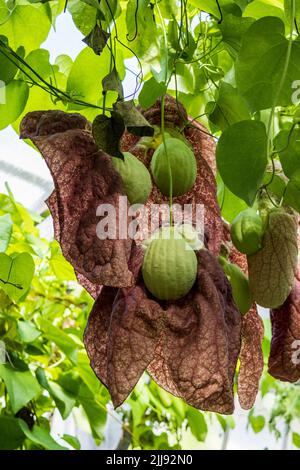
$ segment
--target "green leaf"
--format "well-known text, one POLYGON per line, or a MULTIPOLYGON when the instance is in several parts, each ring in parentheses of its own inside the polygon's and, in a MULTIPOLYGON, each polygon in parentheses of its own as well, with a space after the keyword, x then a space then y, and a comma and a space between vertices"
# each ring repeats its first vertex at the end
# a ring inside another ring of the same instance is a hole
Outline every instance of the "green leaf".
MULTIPOLYGON (((284 0, 284 12, 285 10, 286 23, 290 32, 290 28, 292 12, 293 0, 284 0)), ((300 4, 299 0, 295 0, 295 20, 298 26, 300 23, 300 4)), ((295 26, 294 24, 293 27, 295 26)))
POLYGON ((18 419, 8 416, 0 416, 0 450, 13 450, 19 448, 22 444, 25 438, 25 436, 20 427, 18 419))
POLYGON ((192 433, 196 438, 197 440, 202 442, 205 441, 207 434, 208 430, 205 418, 204 417, 203 413, 191 407, 189 407, 186 416, 192 433))
POLYGON ((136 0, 128 0, 126 8, 126 20, 127 32, 126 37, 130 47, 133 48, 138 57, 143 57, 144 54, 148 53, 151 48, 157 42, 157 27, 155 23, 153 12, 148 0, 139 0, 138 11, 136 8, 137 5, 136 0))
POLYGON ((230 54, 235 58, 240 49, 243 36, 248 29, 255 21, 253 18, 242 17, 238 17, 232 14, 227 14, 224 18, 222 22, 219 26, 222 33, 224 43, 226 48, 230 54))
MULTIPOLYGON (((3 309, 9 306, 12 302, 6 294, 1 288, 0 291, 0 308, 3 309)), ((1 347, 0 350, 1 351, 1 347)), ((0 353, 1 355, 1 352, 0 353)))
POLYGON ((62 437, 62 439, 70 445, 76 450, 80 450, 81 449, 81 445, 79 440, 75 437, 68 434, 64 434, 62 437))
POLYGON ((39 318, 37 321, 39 327, 42 331, 45 337, 49 340, 54 342, 75 365, 77 362, 77 354, 78 346, 75 342, 67 333, 55 326, 49 321, 44 318, 39 318))
POLYGON ((265 126, 262 122, 246 120, 236 123, 225 129, 217 145, 216 156, 218 169, 224 182, 231 192, 242 199, 250 206, 253 202, 257 191, 262 181, 267 163, 267 138, 265 126))
POLYGON ((221 209, 222 216, 227 222, 231 223, 234 219, 240 212, 248 207, 246 203, 241 199, 234 195, 224 184, 219 174, 217 176, 218 191, 217 196, 219 205, 221 209))
POLYGON ((262 431, 265 425, 265 418, 262 416, 261 415, 257 416, 252 415, 250 416, 249 417, 250 423, 252 428, 255 433, 258 433, 262 431))
POLYGON ((78 28, 80 32, 86 36, 92 31, 96 24, 97 13, 97 9, 90 5, 86 2, 82 2, 77 0, 68 0, 68 11, 71 13, 74 24, 78 28))
POLYGON ((101 8, 99 7, 99 3, 98 0, 81 0, 88 5, 89 5, 97 9, 101 8))
POLYGON ((232 287, 232 292, 234 300, 241 314, 246 314, 250 309, 254 301, 253 296, 250 291, 248 279, 238 266, 234 264, 229 262, 225 258, 221 257, 219 259, 225 273, 229 280, 232 287))
POLYGON ((292 437, 292 439, 293 445, 297 447, 298 448, 300 448, 300 434, 299 434, 295 432, 293 432, 292 437))
MULTIPOLYGON (((98 105, 102 104, 102 90, 101 81, 110 71, 110 53, 107 47, 102 52, 101 56, 96 55, 89 47, 84 48, 76 58, 70 72, 67 83, 67 92, 73 96, 81 100, 84 100, 94 105, 98 105)), ((120 50, 118 50, 116 61, 116 70, 117 68, 121 81, 124 77, 124 68, 123 57, 120 50)))
MULTIPOLYGON (((90 362, 85 351, 79 351, 78 354, 78 361, 77 370, 81 379, 87 386, 90 390, 91 392, 96 393, 103 387, 94 373, 90 366, 90 362)), ((68 382, 70 382, 70 380, 68 377, 68 382)), ((66 388, 65 384, 63 388, 66 388)))
POLYGON ((11 80, 5 87, 1 89, 0 102, 0 130, 3 129, 16 120, 24 110, 28 97, 29 93, 29 89, 27 84, 23 81, 19 80, 11 80))
POLYGON ((6 214, 2 216, 0 216, 0 252, 5 252, 9 244, 13 229, 13 225, 10 214, 6 214))
MULTIPOLYGON (((18 70, 16 63, 17 61, 10 52, 10 48, 4 47, 8 45, 8 41, 6 37, 2 36, 0 38, 0 80, 6 83, 10 82, 15 76, 18 70)), ((16 53, 23 58, 25 51, 22 45, 17 49, 16 53)))
POLYGON ((177 10, 177 4, 176 0, 161 0, 159 4, 160 9, 163 17, 169 19, 173 19, 174 15, 176 18, 177 10))
POLYGON ((129 132, 139 137, 144 136, 154 136, 154 129, 143 116, 136 108, 133 100, 129 101, 119 101, 114 105, 114 109, 123 119, 126 127, 129 132))
POLYGON ((57 279, 64 281, 76 281, 76 277, 75 274, 74 269, 70 263, 63 257, 59 244, 56 241, 51 243, 51 253, 50 264, 51 268, 57 279))
POLYGON ((99 4, 98 0, 93 0, 98 3, 98 8, 102 14, 106 21, 106 23, 110 24, 112 17, 116 20, 122 11, 119 4, 120 2, 117 0, 110 0, 110 2, 105 1, 101 1, 99 6, 99 4))
POLYGON ((96 117, 93 123, 92 130, 93 136, 98 148, 110 155, 123 159, 123 155, 120 149, 120 141, 125 129, 123 118, 117 113, 112 113, 110 118, 104 115, 100 115, 96 117))
POLYGON ((220 13, 217 4, 215 0, 190 0, 190 3, 196 7, 197 8, 201 9, 201 10, 211 14, 217 18, 220 19, 220 13))
POLYGON ((280 0, 256 0, 249 3, 244 12, 244 16, 249 16, 254 18, 259 19, 263 17, 277 17, 284 21, 285 17, 284 18, 283 2, 280 0))
POLYGON ((65 390, 57 383, 50 380, 48 381, 45 373, 43 369, 39 367, 36 372, 37 379, 42 387, 47 390, 50 395, 54 400, 57 407, 61 415, 64 420, 69 416, 76 403, 76 398, 65 390))
POLYGON ((263 183, 267 185, 269 191, 275 195, 280 199, 284 196, 284 193, 286 189, 286 183, 284 178, 282 175, 278 174, 273 175, 271 171, 267 171, 264 176, 263 183))
POLYGON ((166 91, 166 87, 164 83, 162 82, 157 82, 155 78, 153 76, 152 78, 145 82, 141 91, 139 95, 139 102, 142 107, 142 108, 147 109, 153 105, 157 99, 161 97, 166 91))
POLYGON ((27 424, 23 420, 19 419, 19 423, 21 428, 23 432, 29 440, 40 446, 41 446, 47 450, 68 450, 67 448, 59 445, 52 437, 47 430, 42 428, 37 425, 34 426, 32 430, 30 430, 27 424))
POLYGON ((1 252, 0 257, 0 286, 12 300, 17 301, 24 295, 30 286, 34 274, 35 266, 32 256, 28 253, 15 253, 9 256, 1 252))
POLYGON ((55 63, 59 68, 59 71, 65 75, 69 75, 71 69, 73 64, 72 58, 65 54, 61 54, 56 58, 55 63))
POLYGON ((24 47, 27 53, 32 50, 39 48, 42 42, 46 40, 51 27, 51 20, 49 17, 49 11, 46 5, 39 4, 34 5, 17 5, 10 11, 7 5, 7 10, 9 14, 6 21, 0 25, 0 35, 4 35, 8 38, 10 46, 15 50, 20 46, 24 47), (27 34, 23 34, 26 30, 27 34))
MULTIPOLYGON (((77 397, 79 390, 80 386, 82 383, 83 379, 82 379, 80 371, 78 373, 76 367, 76 372, 73 368, 69 371, 61 373, 57 379, 57 383, 64 389, 72 395, 76 395, 77 397)), ((97 389, 97 387, 94 387, 93 391, 95 392, 97 389)), ((97 378, 95 376, 95 381, 97 384, 97 378)), ((98 380, 98 384, 99 386, 99 382, 98 380)))
POLYGON ((223 431, 224 432, 225 432, 227 428, 227 424, 226 420, 223 415, 216 414, 216 417, 219 423, 220 424, 223 431))
POLYGON ((284 202, 288 205, 292 207, 294 209, 299 213, 300 213, 300 171, 299 171, 295 173, 294 173, 288 183, 284 194, 284 202))
MULTIPOLYGON (((58 71, 58 67, 50 65, 50 54, 48 50, 42 49, 36 49, 38 50, 31 51, 25 59, 26 63, 41 76, 45 80, 53 74, 58 71)), ((40 81, 30 70, 25 67, 26 73, 36 81, 40 81)), ((26 79, 25 75, 23 79, 26 79)))
POLYGON ((236 64, 236 80, 238 89, 247 101, 252 111, 255 111, 270 108, 274 105, 286 106, 292 104, 293 84, 299 77, 300 49, 300 45, 299 41, 293 41, 291 49, 290 59, 283 85, 282 80, 285 66, 289 43, 285 36, 285 29, 284 24, 280 19, 273 17, 266 17, 255 22, 247 31, 244 36, 241 49, 236 64))
POLYGON ((29 370, 21 372, 9 365, 0 364, 0 376, 4 381, 6 386, 10 401, 11 406, 14 413, 16 413, 30 401, 34 398, 39 394, 41 390, 38 383, 36 379, 29 370))
POLYGON ((275 138, 274 141, 275 148, 279 155, 282 168, 285 174, 290 179, 296 171, 300 170, 300 130, 298 127, 291 130, 284 130, 280 131, 275 138))
POLYGON ((23 321, 18 321, 17 325, 17 329, 21 340, 25 343, 30 343, 36 340, 41 334, 41 332, 36 328, 32 322, 21 320, 23 321))
POLYGON ((107 412, 105 407, 99 405, 95 400, 94 396, 85 384, 82 384, 80 388, 78 399, 84 410, 89 422, 93 436, 97 439, 102 439, 105 428, 107 416, 107 412))
POLYGON ((245 120, 250 120, 251 117, 245 100, 241 96, 236 89, 229 84, 225 82, 221 82, 218 92, 218 98, 214 104, 214 108, 209 117, 210 121, 214 123, 218 127, 222 130, 231 125, 237 122, 245 120))

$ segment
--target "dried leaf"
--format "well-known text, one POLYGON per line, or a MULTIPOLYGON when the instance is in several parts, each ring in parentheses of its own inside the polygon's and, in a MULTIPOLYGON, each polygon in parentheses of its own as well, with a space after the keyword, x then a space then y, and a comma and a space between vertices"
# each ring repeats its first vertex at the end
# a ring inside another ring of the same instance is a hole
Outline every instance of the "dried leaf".
POLYGON ((91 366, 100 381, 106 386, 108 381, 107 376, 107 347, 109 339, 109 328, 112 310, 112 306, 117 293, 117 289, 109 287, 104 287, 101 292, 91 311, 84 336, 84 341, 87 352, 90 359, 91 366))
POLYGON ((255 304, 243 318, 242 323, 242 344, 240 356, 240 368, 238 378, 238 396, 241 407, 246 410, 251 409, 254 404, 259 388, 259 384, 264 366, 264 360, 262 348, 262 343, 264 336, 264 327, 263 322, 258 314, 255 304))
MULTIPOLYGON (((242 408, 249 409, 253 406, 258 392, 260 379, 263 371, 264 361, 262 347, 262 342, 264 335, 264 328, 263 323, 257 312, 256 304, 253 304, 250 310, 242 318, 242 345, 240 355, 240 368, 238 378, 238 397, 242 408)), ((230 235, 230 229, 229 225, 224 223, 224 241, 229 251, 229 258, 231 262, 236 264, 247 275, 248 268, 246 256, 238 251, 231 242, 230 235)))
POLYGON ((297 382, 300 378, 300 269, 295 278, 295 283, 292 291, 285 303, 277 309, 271 311, 272 334, 271 347, 268 368, 270 374, 277 379, 290 382, 297 382))
POLYGON ((248 257, 248 264, 250 289, 253 293, 255 301, 261 306, 269 308, 276 308, 283 304, 292 290, 297 262, 298 251, 297 244, 297 219, 295 215, 288 213, 281 209, 271 211, 268 220, 268 225, 265 232, 263 240, 263 248, 255 254, 248 257))
POLYGON ((108 40, 110 36, 111 35, 104 30, 97 24, 95 26, 88 36, 83 39, 83 42, 93 49, 93 50, 97 55, 101 55, 102 52, 107 43, 108 40))
POLYGON ((110 73, 103 78, 102 83, 103 92, 112 91, 116 91, 118 94, 119 99, 123 98, 123 90, 122 83, 120 79, 117 71, 115 67, 114 66, 110 73))
POLYGON ((197 285, 185 298, 176 302, 168 307, 164 331, 156 351, 155 359, 147 369, 157 383, 171 393, 182 398, 191 405, 203 410, 213 411, 224 414, 231 414, 234 408, 233 395, 233 380, 240 347, 241 318, 233 301, 229 284, 215 257, 206 250, 200 250, 198 258, 199 263, 197 285))
POLYGON ((125 129, 124 122, 121 116, 116 113, 112 113, 110 118, 104 115, 100 115, 96 117, 94 121, 92 130, 94 139, 99 149, 105 152, 110 155, 123 159, 123 155, 119 148, 120 146, 120 140, 123 134, 125 129))
POLYGON ((20 136, 22 139, 40 136, 49 136, 58 133, 62 133, 72 129, 77 129, 90 130, 92 125, 81 115, 77 113, 68 113, 58 110, 53 110, 51 111, 36 111, 28 113, 23 119, 20 126, 20 136))
POLYGON ((163 311, 157 302, 148 299, 143 287, 136 286, 119 295, 115 301, 112 314, 109 333, 108 350, 108 387, 115 407, 120 406, 130 393, 151 361, 153 360, 156 346, 158 342, 162 325, 163 311))
POLYGON ((60 241, 60 227, 59 214, 56 191, 54 190, 46 201, 46 203, 49 209, 53 219, 54 229, 54 237, 59 243, 60 241))
MULTIPOLYGON (((163 311, 157 302, 148 299, 144 287, 138 285, 132 288, 119 290, 104 287, 91 313, 85 335, 85 343, 92 367, 102 383, 108 387, 114 404, 117 408, 127 398, 154 356, 156 345, 159 339, 162 323, 163 311)), ((130 262, 130 266, 137 280, 140 279, 139 273, 143 257, 142 249, 135 245, 130 262)))
MULTIPOLYGON (((181 103, 177 102, 174 98, 169 95, 165 95, 165 111, 164 115, 166 128, 167 126, 182 128, 188 121, 188 117, 185 109, 181 103)), ((161 99, 158 99, 152 107, 146 110, 142 113, 146 120, 150 122, 153 125, 160 125, 161 121, 161 99)))
POLYGON ((126 127, 129 132, 135 135, 140 136, 154 136, 154 131, 153 127, 149 124, 142 114, 136 108, 133 100, 130 101, 119 101, 114 105, 114 109, 123 119, 126 127))
POLYGON ((53 216, 57 222, 58 214, 59 224, 55 230, 60 242, 64 256, 73 266, 76 271, 94 283, 120 287, 132 285, 133 277, 127 266, 131 248, 131 240, 113 240, 109 239, 101 240, 97 237, 96 228, 99 221, 96 212, 99 205, 105 203, 110 204, 116 208, 116 224, 118 228, 119 216, 118 208, 119 197, 122 193, 122 182, 120 177, 113 167, 110 157, 104 153, 97 150, 90 132, 84 130, 88 125, 84 118, 56 111, 49 111, 38 116, 36 112, 26 116, 21 125, 22 137, 29 137, 42 153, 50 169, 54 180, 56 195, 51 197, 49 203, 50 210, 54 208, 53 216), (56 196, 57 207, 54 205, 56 196), (27 131, 27 123, 30 131, 27 131), (36 125, 34 130, 34 121, 36 125))
MULTIPOLYGON (((60 242, 60 230, 59 213, 58 209, 56 191, 53 191, 47 200, 46 203, 52 215, 54 227, 54 236, 57 241, 60 242)), ((83 275, 75 271, 76 276, 78 281, 90 294, 95 300, 100 293, 102 285, 95 284, 90 281, 83 275)))

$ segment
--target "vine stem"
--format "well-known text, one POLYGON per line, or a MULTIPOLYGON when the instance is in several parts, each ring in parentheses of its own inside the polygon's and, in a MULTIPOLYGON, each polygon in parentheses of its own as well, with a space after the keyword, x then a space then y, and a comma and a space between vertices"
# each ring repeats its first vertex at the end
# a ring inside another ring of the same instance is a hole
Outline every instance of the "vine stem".
POLYGON ((287 52, 283 71, 280 83, 276 93, 271 111, 269 118, 267 131, 268 151, 268 156, 270 156, 273 161, 272 152, 272 148, 273 140, 271 136, 271 131, 275 110, 278 99, 282 90, 287 73, 291 55, 293 35, 293 31, 294 23, 296 8, 295 0, 291 0, 292 4, 291 20, 290 29, 291 29, 288 44, 287 52))
MULTIPOLYGON (((170 158, 167 147, 166 143, 165 134, 165 93, 161 100, 161 127, 162 137, 164 148, 165 153, 167 161, 169 177, 170 184, 169 191, 169 197, 170 217, 169 222, 171 227, 173 223, 173 205, 172 201, 173 197, 173 182, 171 166, 170 158)), ((167 37, 164 23, 158 3, 156 1, 156 6, 162 28, 164 40, 164 49, 166 61, 166 65, 165 78, 164 82, 166 87, 170 79, 168 79, 168 50, 167 37)))
POLYGON ((163 95, 161 102, 161 126, 162 136, 165 154, 167 159, 168 168, 170 185, 169 190, 169 196, 170 218, 170 226, 172 226, 173 220, 173 206, 172 202, 173 196, 173 182, 170 158, 166 144, 165 133, 165 128, 164 124, 165 118, 165 95, 163 95))
POLYGON ((17 284, 7 281, 6 281, 0 278, 0 282, 1 282, 5 285, 9 285, 21 290, 22 288, 23 287, 19 284, 17 284))

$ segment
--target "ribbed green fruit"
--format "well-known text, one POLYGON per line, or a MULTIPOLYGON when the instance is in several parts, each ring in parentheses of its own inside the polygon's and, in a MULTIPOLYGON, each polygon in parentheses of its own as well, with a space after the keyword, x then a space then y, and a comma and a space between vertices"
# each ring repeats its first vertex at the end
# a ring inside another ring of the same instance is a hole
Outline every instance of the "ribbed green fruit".
POLYGON ((124 190, 131 205, 138 203, 143 204, 147 201, 152 189, 152 183, 150 174, 145 165, 132 154, 128 152, 123 152, 124 160, 114 157, 112 158, 115 169, 119 172, 122 178, 124 190))
POLYGON ((167 138, 164 143, 160 144, 154 153, 151 162, 151 169, 154 180, 157 186, 164 195, 170 195, 170 176, 168 158, 169 158, 171 170, 173 187, 173 196, 179 196, 184 194, 191 189, 195 182, 197 174, 197 166, 194 154, 190 147, 181 140, 176 138, 167 138))
POLYGON ((250 309, 254 301, 253 296, 250 290, 249 283, 248 279, 238 266, 229 262, 224 258, 220 256, 219 261, 222 266, 224 271, 230 282, 232 287, 232 292, 234 300, 241 314, 246 314, 250 309))
POLYGON ((145 254, 142 269, 143 278, 146 286, 151 293, 157 298, 161 300, 176 300, 186 295, 192 287, 195 281, 197 273, 197 258, 195 253, 184 239, 172 228, 162 230, 160 238, 153 239, 147 248, 145 254), (165 238, 169 235, 169 239, 165 238))
POLYGON ((231 226, 231 238, 234 245, 240 252, 248 255, 252 255, 261 249, 263 236, 264 231, 262 218, 258 215, 254 209, 250 208, 241 212, 234 220, 231 226))

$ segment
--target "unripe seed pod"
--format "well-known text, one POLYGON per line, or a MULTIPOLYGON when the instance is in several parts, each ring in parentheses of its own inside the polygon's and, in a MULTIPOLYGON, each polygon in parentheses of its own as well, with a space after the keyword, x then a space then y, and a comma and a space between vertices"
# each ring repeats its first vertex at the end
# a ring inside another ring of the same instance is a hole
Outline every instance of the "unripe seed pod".
POLYGON ((238 266, 234 264, 227 261, 224 257, 220 256, 219 261, 222 266, 224 271, 230 282, 232 287, 232 292, 234 300, 241 314, 246 314, 250 309, 254 301, 253 296, 250 290, 249 283, 248 279, 238 266))
POLYGON ((263 222, 261 218, 254 209, 248 208, 240 213, 234 220, 231 226, 231 238, 234 245, 240 252, 249 255, 253 254, 260 250, 262 246, 263 232, 264 234, 263 226, 263 222))
POLYGON ((145 284, 149 291, 156 297, 161 300, 176 300, 186 295, 192 287, 196 279, 197 271, 197 258, 195 253, 181 235, 173 227, 160 230, 160 237, 152 240, 146 250, 142 267, 142 272, 145 284))
POLYGON ((184 194, 191 189, 195 182, 197 174, 197 166, 194 154, 190 147, 181 140, 176 138, 172 137, 165 139, 165 143, 160 144, 154 153, 151 162, 151 169, 155 183, 163 194, 168 196, 170 193, 170 174, 168 160, 170 163, 173 188, 173 196, 179 196, 184 194))
POLYGON ((143 204, 147 201, 152 189, 152 183, 150 173, 144 164, 129 152, 124 152, 124 160, 112 156, 112 158, 115 169, 120 173, 123 183, 124 189, 130 204, 134 204, 138 203, 143 204))

